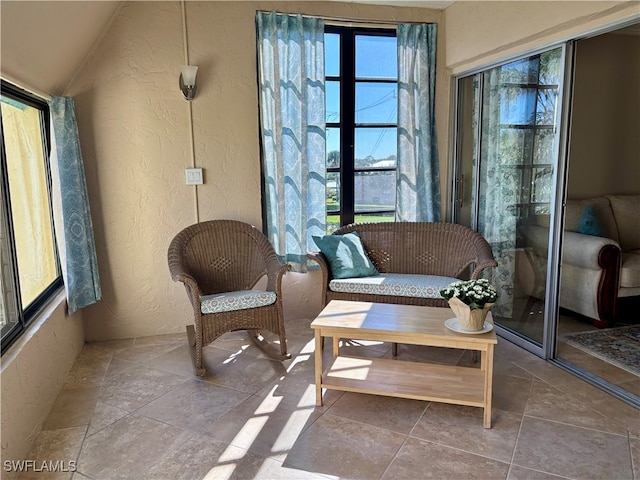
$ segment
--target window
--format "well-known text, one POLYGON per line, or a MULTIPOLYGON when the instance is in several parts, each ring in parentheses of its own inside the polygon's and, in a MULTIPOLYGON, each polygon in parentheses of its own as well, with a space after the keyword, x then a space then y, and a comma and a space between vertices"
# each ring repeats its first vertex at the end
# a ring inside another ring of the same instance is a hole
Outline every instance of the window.
POLYGON ((397 63, 397 44, 395 30, 361 29, 327 26, 325 30, 326 119, 327 183, 327 231, 331 232, 340 226, 353 222, 378 221, 394 221, 396 198, 397 122, 398 70, 397 63))
POLYGON ((554 140, 556 136, 556 110, 559 85, 559 72, 561 68, 562 49, 556 49, 508 64, 501 68, 501 94, 504 99, 504 107, 500 112, 499 124, 500 134, 500 155, 504 157, 520 178, 520 198, 517 204, 519 218, 526 218, 532 215, 549 214, 554 166, 554 140))
POLYGON ((0 242, 2 270, 0 276, 0 323, 2 335, 2 353, 22 333, 45 303, 62 284, 61 272, 57 253, 52 216, 51 191, 51 179, 48 160, 49 154, 49 109, 46 102, 3 81, 0 101, 1 111, 2 154, 1 183, 2 203, 0 213, 0 242))

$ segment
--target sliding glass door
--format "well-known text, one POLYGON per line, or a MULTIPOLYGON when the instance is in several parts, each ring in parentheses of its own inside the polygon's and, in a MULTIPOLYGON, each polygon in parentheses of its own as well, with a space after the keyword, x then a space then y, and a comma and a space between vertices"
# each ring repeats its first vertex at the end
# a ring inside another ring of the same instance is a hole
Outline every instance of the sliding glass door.
POLYGON ((563 47, 547 51, 459 78, 457 85, 458 93, 455 200, 454 221, 470 226, 480 232, 491 244, 498 266, 488 271, 488 278, 499 291, 500 297, 493 309, 494 319, 503 332, 544 356, 545 332, 545 318, 555 311, 555 302, 548 302, 556 296, 548 295, 549 281, 554 276, 552 256, 555 249, 550 248, 555 220, 554 210, 558 179, 563 73, 565 68, 563 47))

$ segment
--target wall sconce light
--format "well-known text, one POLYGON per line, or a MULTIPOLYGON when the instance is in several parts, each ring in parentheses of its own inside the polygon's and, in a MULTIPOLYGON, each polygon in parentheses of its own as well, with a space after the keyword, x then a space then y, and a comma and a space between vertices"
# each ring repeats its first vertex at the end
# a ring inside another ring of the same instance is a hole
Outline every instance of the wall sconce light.
POLYGON ((191 101, 196 95, 197 90, 196 83, 196 77, 198 66, 194 66, 182 65, 181 68, 181 74, 179 80, 179 85, 183 95, 186 100, 191 101))

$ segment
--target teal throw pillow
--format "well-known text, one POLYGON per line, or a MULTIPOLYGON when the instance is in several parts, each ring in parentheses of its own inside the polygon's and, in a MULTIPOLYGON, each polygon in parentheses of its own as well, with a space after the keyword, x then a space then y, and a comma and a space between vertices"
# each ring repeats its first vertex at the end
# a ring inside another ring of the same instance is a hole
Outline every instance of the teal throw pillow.
POLYGON ((580 233, 595 236, 602 236, 602 229, 594 208, 592 205, 587 205, 584 210, 580 219, 577 226, 577 232, 580 233))
POLYGON ((360 238, 356 231, 343 235, 337 235, 313 236, 313 240, 328 260, 332 274, 334 278, 346 278, 361 277, 377 275, 378 272, 366 254, 360 238))

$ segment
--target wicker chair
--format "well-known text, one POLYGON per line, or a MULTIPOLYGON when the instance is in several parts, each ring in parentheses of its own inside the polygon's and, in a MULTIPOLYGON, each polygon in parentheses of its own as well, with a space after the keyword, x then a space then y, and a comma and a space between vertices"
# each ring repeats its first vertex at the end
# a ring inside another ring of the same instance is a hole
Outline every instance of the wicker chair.
POLYGON ((281 282, 283 276, 291 267, 280 262, 272 246, 262 232, 249 224, 232 220, 214 220, 200 223, 187 227, 175 236, 168 249, 168 261, 172 279, 183 283, 193 307, 194 325, 188 325, 187 329, 196 375, 201 376, 205 374, 202 357, 202 348, 227 332, 239 330, 248 330, 252 339, 272 358, 283 360, 288 358, 283 316, 281 282), (279 336, 280 353, 259 334, 260 330, 267 330, 279 336), (266 291, 252 290, 266 274, 267 280, 266 291))

